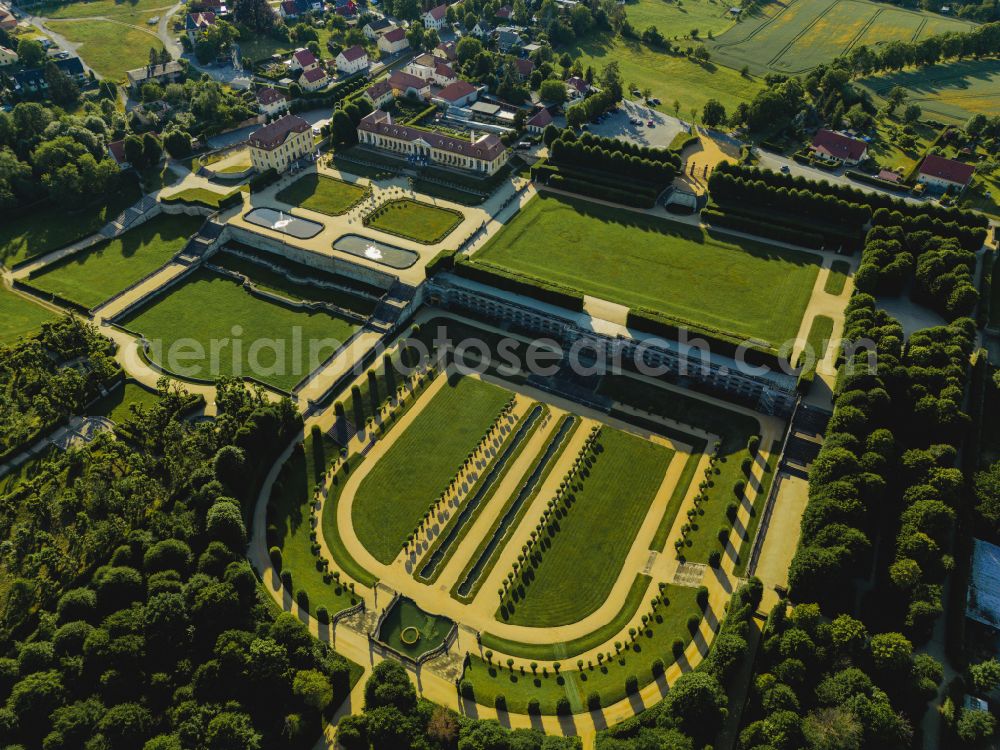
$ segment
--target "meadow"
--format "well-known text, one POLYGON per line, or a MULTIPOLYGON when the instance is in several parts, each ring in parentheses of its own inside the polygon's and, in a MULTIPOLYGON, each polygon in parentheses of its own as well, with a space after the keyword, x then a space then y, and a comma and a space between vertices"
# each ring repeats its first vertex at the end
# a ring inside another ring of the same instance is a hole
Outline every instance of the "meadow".
POLYGON ((499 266, 509 271, 571 287, 588 294, 632 307, 648 307, 695 326, 704 325, 778 345, 796 334, 818 272, 818 256, 734 238, 662 219, 562 197, 537 196, 473 257, 473 261, 499 266))
POLYGON ((962 124, 974 114, 984 114, 988 116, 996 114, 1000 100, 1000 60, 992 59, 952 61, 945 65, 938 65, 927 68, 912 69, 861 79, 857 82, 880 99, 897 85, 907 89, 908 95, 907 101, 919 105, 924 115, 950 123, 962 124))
POLYGON ((161 215, 118 237, 76 254, 45 268, 29 280, 32 286, 43 291, 53 293, 89 308, 94 307, 130 286, 169 261, 186 243, 188 238, 197 231, 204 220, 200 217, 161 215))
POLYGON ((86 64, 102 77, 117 81, 124 81, 126 71, 144 66, 148 61, 150 48, 162 50, 162 44, 154 32, 123 22, 108 20, 87 20, 83 21, 51 21, 47 24, 56 32, 79 46, 77 52, 86 64))
POLYGON ((56 313, 8 289, 0 282, 0 345, 9 345, 14 343, 20 338, 36 331, 43 323, 52 321, 57 318, 56 313))
POLYGON ((689 36, 692 31, 698 30, 698 38, 707 38, 708 34, 718 35, 733 25, 734 21, 728 11, 732 4, 721 0, 638 0, 638 2, 628 2, 625 7, 628 20, 640 33, 650 26, 655 26, 659 32, 668 38, 689 36))
POLYGON ((308 312, 269 302, 251 295, 238 282, 201 268, 167 293, 127 318, 122 324, 153 342, 152 359, 184 378, 214 379, 221 375, 252 376, 266 384, 288 392, 309 374, 312 367, 330 355, 354 333, 357 325, 323 312, 308 312), (309 344, 314 341, 326 342, 315 361, 309 361, 309 344), (211 354, 212 342, 216 342, 218 356, 213 364, 211 354), (295 339, 302 341, 301 357, 296 356, 295 339), (167 355, 172 351, 178 355, 173 362, 167 355), (200 346, 201 356, 189 355, 200 346))

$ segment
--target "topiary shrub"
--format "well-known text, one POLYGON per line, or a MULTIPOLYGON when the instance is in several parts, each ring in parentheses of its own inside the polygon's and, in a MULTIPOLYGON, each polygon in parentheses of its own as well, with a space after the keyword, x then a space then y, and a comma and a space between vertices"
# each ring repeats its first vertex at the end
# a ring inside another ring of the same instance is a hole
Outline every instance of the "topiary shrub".
POLYGON ((587 699, 587 703, 588 709, 593 710, 599 710, 602 706, 601 698, 599 692, 593 691, 588 695, 587 699))
POLYGON ((746 482, 742 480, 739 480, 734 483, 733 488, 733 492, 738 498, 742 498, 745 491, 746 486, 746 482))
POLYGON ((717 532, 717 538, 721 544, 725 545, 728 541, 730 530, 729 526, 720 526, 717 532))
POLYGON ((755 456, 759 447, 760 441, 760 437, 756 435, 752 435, 748 440, 747 449, 751 455, 751 456, 755 456))
POLYGON ((291 591, 293 587, 292 576, 291 571, 282 571, 280 578, 284 587, 291 591))
POLYGON ((327 608, 324 606, 319 606, 316 611, 316 617, 318 621, 325 624, 329 624, 329 614, 327 608))
POLYGON ((752 470, 753 465, 754 461, 751 457, 745 457, 741 463, 741 469, 745 475, 749 476, 752 470))
POLYGON ((462 680, 460 684, 460 692, 463 698, 470 700, 474 700, 475 698, 474 688, 472 684, 469 680, 462 680))
POLYGON ((625 689, 627 694, 632 695, 638 692, 638 678, 634 675, 629 675, 625 681, 625 689))
POLYGON ((296 600, 300 608, 306 611, 310 610, 309 609, 309 598, 307 593, 304 589, 298 591, 296 595, 296 600))
POLYGON ((685 647, 684 641, 678 638, 673 641, 672 646, 672 653, 675 659, 679 659, 683 654, 685 647))
POLYGON ((280 548, 276 546, 272 546, 269 550, 269 554, 271 563, 275 570, 280 571, 282 566, 282 554, 280 548))
POLYGON ((727 503, 726 511, 726 515, 730 522, 735 522, 737 517, 739 508, 738 504, 734 502, 727 503))
POLYGON ((506 711, 507 708, 505 696, 503 694, 499 694, 495 697, 494 704, 497 711, 506 711))
POLYGON ((528 714, 533 715, 540 715, 540 704, 538 700, 533 698, 528 701, 527 710, 528 714))
POLYGON ((571 715, 571 708, 569 700, 564 696, 557 700, 556 707, 556 713, 561 716, 571 715))
POLYGON ((699 629, 700 624, 702 619, 699 615, 693 614, 687 619, 687 629, 692 635, 696 633, 699 629))
POLYGON ((709 589, 705 586, 700 586, 697 591, 696 596, 696 600, 699 606, 704 609, 708 602, 709 596, 709 589))
POLYGON ((713 568, 718 568, 721 563, 721 552, 717 550, 713 550, 709 555, 708 561, 709 565, 713 568))
MULTIPOLYGON (((663 675, 665 671, 665 665, 661 658, 656 658, 651 665, 651 671, 654 677, 657 677, 663 675)), ((674 643, 681 643, 681 651, 683 651, 683 643, 678 640, 674 643)))

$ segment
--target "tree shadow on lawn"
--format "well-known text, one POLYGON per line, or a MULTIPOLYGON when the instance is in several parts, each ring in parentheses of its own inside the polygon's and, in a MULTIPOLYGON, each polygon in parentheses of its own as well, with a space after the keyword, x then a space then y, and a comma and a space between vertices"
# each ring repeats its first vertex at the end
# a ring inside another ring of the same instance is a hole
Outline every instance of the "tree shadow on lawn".
POLYGON ((950 62, 940 75, 934 75, 935 69, 924 69, 900 72, 888 75, 861 79, 857 82, 881 96, 897 85, 909 89, 913 92, 930 96, 947 89, 962 90, 970 88, 975 81, 989 83, 994 76, 1000 74, 1000 61, 969 60, 960 62, 950 62))

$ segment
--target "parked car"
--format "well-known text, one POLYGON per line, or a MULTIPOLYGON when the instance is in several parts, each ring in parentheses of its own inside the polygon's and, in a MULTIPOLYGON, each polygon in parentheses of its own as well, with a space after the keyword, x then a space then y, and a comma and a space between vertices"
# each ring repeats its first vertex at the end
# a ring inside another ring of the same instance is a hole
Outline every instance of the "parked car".
POLYGON ((788 165, 784 165, 780 167, 780 172, 785 174, 789 174, 790 173, 790 169, 788 165))
POLYGON ((651 128, 654 128, 655 126, 655 122, 651 119, 647 122, 647 126, 651 128))
POLYGON ((652 100, 654 104, 658 106, 662 103, 660 99, 654 97, 652 100))

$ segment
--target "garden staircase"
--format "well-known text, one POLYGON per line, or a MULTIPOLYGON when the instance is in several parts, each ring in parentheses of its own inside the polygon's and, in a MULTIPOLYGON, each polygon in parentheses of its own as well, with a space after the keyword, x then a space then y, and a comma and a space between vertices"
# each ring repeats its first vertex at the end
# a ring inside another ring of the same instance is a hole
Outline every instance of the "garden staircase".
POLYGON ((144 196, 100 229, 99 234, 109 239, 119 236, 133 226, 149 212, 158 206, 156 200, 148 196, 144 196))

